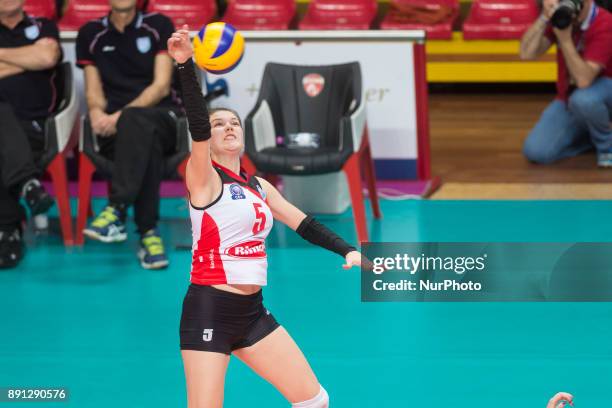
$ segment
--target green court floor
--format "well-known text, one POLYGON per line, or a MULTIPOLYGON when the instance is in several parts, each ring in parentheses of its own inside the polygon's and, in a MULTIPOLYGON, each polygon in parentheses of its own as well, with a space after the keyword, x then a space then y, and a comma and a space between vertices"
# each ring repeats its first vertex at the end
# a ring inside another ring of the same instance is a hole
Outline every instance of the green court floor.
MULTIPOLYGON (((612 402, 612 303, 361 303, 359 270, 343 271, 340 257, 309 245, 287 228, 276 226, 269 241, 269 284, 264 293, 266 305, 300 344, 330 396, 332 408, 388 407, 469 408, 517 407, 544 408, 549 397, 561 389, 575 394, 575 407, 609 407, 612 402)), ((181 302, 189 280, 190 253, 175 246, 191 243, 187 209, 182 199, 165 199, 163 205, 162 233, 170 250, 171 267, 164 271, 142 271, 135 258, 136 237, 133 233, 128 243, 107 245, 88 241, 84 247, 65 251, 56 235, 33 237, 26 260, 16 270, 0 271, 0 387, 64 386, 72 393, 69 403, 40 403, 40 407, 186 407, 184 379, 178 347, 178 327, 181 302)), ((612 202, 556 201, 545 202, 383 201, 384 220, 370 223, 373 241, 528 241, 538 242, 612 241, 612 202)), ((236 360, 231 362, 226 385, 226 407, 285 407, 289 404, 269 385, 236 360)), ((355 237, 349 212, 337 217, 320 217, 327 225, 353 241, 355 237)), ((0 403, 0 407, 24 404, 0 403)))

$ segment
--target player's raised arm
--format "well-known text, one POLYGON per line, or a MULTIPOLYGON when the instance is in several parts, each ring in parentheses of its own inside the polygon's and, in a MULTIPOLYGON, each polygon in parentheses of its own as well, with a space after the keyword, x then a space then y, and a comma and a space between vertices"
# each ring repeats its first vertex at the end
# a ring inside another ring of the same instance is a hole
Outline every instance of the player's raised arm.
POLYGON ((182 90, 185 110, 189 124, 189 128, 193 142, 191 157, 187 166, 187 185, 190 191, 197 189, 207 184, 214 172, 210 155, 209 140, 211 136, 211 129, 208 110, 197 79, 194 64, 192 60, 193 48, 189 38, 188 26, 184 25, 182 29, 176 31, 168 40, 168 53, 178 64, 179 79, 182 90))

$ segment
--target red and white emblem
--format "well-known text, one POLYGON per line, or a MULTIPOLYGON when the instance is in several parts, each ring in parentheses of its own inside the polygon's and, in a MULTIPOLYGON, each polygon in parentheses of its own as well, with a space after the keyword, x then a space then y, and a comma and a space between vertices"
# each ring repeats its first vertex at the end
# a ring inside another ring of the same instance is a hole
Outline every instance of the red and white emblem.
POLYGON ((324 87, 325 83, 325 79, 320 75, 316 73, 312 73, 304 76, 302 80, 303 87, 307 95, 311 97, 315 97, 320 94, 324 87))
POLYGON ((255 241, 249 241, 236 244, 230 247, 225 250, 225 254, 233 257, 244 258, 261 258, 266 256, 265 243, 262 241, 253 240, 255 241))

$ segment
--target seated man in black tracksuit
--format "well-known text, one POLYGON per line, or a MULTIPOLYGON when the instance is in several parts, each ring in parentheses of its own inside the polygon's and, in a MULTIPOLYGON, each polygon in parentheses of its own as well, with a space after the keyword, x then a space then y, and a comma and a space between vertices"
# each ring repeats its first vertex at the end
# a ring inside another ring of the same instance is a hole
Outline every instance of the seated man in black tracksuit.
POLYGON ((46 19, 28 16, 23 10, 23 0, 15 2, 0 2, 0 268, 15 267, 23 257, 22 225, 26 213, 18 201, 23 198, 28 206, 31 215, 44 214, 55 202, 46 192, 38 180, 42 170, 37 165, 45 147, 44 129, 46 117, 55 109, 55 92, 53 84, 54 70, 61 58, 58 29, 54 23, 46 19))
POLYGON ((84 69, 86 93, 92 130, 98 137, 101 152, 113 160, 113 173, 108 205, 83 232, 87 237, 105 242, 117 242, 127 240, 125 222, 127 206, 133 205, 137 227, 141 237, 138 255, 142 266, 148 269, 164 268, 169 264, 157 227, 160 199, 159 189, 162 178, 162 162, 165 155, 173 151, 176 146, 176 120, 179 113, 179 101, 172 87, 173 62, 167 54, 167 41, 174 29, 172 22, 166 17, 158 13, 144 14, 137 10, 136 0, 110 0, 111 12, 98 20, 90 21, 79 30, 76 46, 77 65, 84 69))

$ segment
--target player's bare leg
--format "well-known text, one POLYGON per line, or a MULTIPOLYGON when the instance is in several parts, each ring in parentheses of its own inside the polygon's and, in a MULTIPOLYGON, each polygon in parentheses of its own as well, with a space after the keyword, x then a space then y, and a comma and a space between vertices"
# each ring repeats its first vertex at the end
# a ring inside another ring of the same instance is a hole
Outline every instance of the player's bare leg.
POLYGON ((327 394, 322 390, 318 380, 302 352, 294 341, 283 327, 279 327, 270 334, 252 346, 236 350, 232 353, 250 367, 259 375, 271 383, 289 401, 294 404, 311 400, 319 395, 321 391, 325 394, 325 403, 316 406, 327 407, 327 394))
POLYGON ((188 402, 188 408, 222 408, 224 395, 224 382, 230 356, 221 353, 190 350, 181 350, 184 366, 187 386, 188 402))

